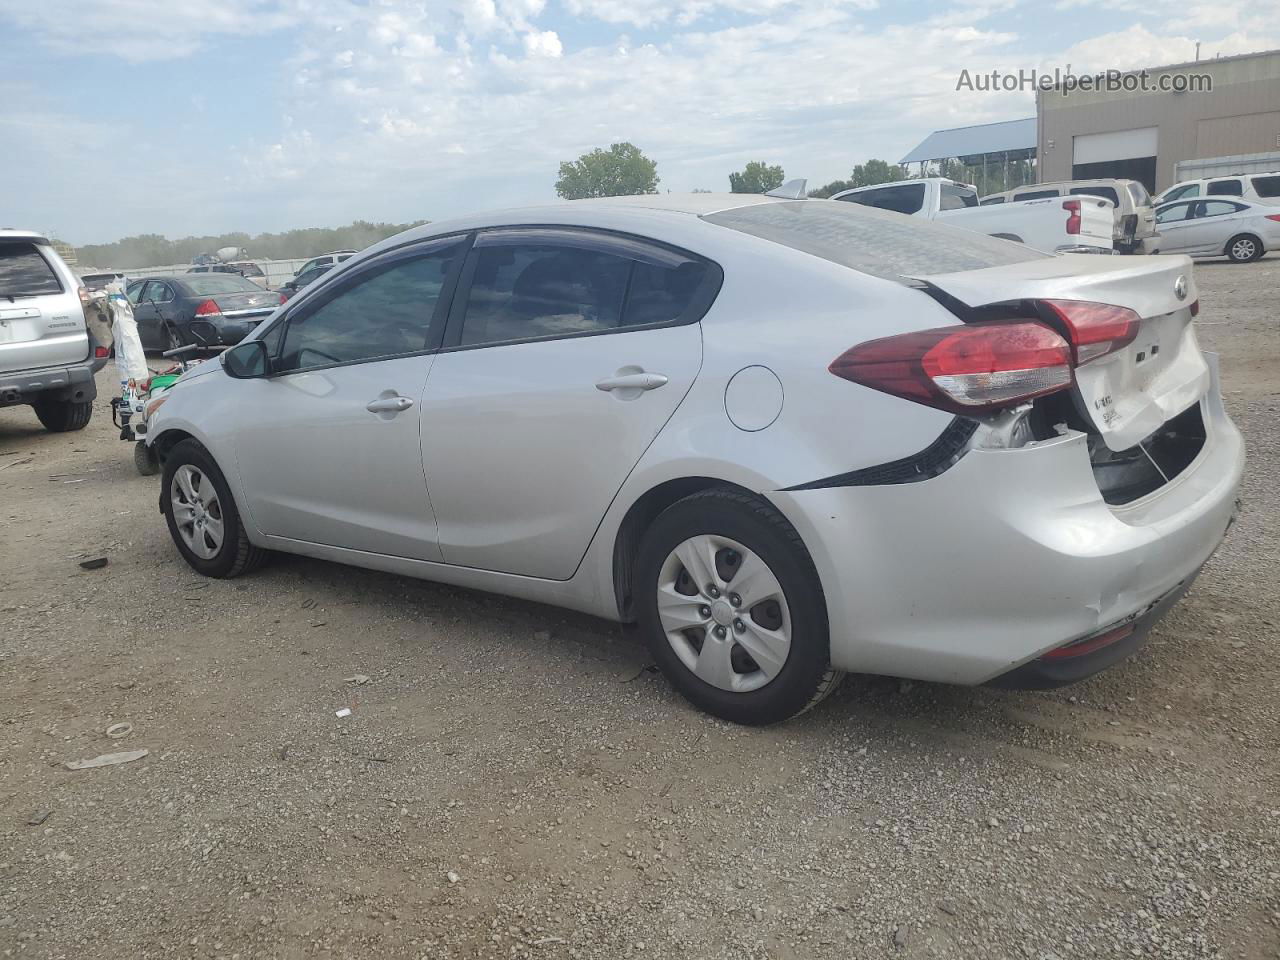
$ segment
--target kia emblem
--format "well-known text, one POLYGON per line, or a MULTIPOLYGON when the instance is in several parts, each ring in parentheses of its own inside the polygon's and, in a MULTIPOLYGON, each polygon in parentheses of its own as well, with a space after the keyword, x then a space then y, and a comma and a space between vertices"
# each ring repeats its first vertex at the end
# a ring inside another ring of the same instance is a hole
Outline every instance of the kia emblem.
POLYGON ((1188 284, 1185 276, 1179 276, 1175 282, 1174 289, 1175 294, 1179 300, 1185 300, 1188 292, 1188 284))

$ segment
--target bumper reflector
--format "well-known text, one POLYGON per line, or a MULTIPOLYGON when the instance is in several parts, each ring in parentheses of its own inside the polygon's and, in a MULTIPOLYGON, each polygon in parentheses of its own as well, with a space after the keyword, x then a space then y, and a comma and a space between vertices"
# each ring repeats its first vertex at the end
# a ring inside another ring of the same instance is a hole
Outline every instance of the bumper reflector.
POLYGON ((1086 655, 1101 649, 1129 636, 1135 631, 1137 624, 1133 620, 1120 626, 1111 628, 1098 634, 1075 641, 1049 651, 1042 655, 1041 660, 1062 660, 1086 655))

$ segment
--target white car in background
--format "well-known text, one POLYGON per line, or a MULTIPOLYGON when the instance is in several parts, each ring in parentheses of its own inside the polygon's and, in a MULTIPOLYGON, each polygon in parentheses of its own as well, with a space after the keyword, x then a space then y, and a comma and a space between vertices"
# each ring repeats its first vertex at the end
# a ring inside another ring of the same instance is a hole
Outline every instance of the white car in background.
POLYGON ((1099 197, 1110 201, 1114 206, 1114 223, 1113 240, 1115 249, 1122 254, 1145 254, 1159 252, 1159 237, 1156 231, 1153 201, 1142 182, 1129 179, 1094 179, 1027 184, 1017 188, 986 195, 979 202, 983 206, 1058 197, 1083 195, 1099 197))
POLYGON ((371 247, 303 291, 245 341, 186 374, 150 411, 148 442, 163 461, 161 507, 178 552, 200 574, 235 577, 278 550, 516 596, 635 623, 670 682, 702 709, 740 723, 778 722, 817 703, 847 670, 959 683, 1042 687, 1075 681, 1125 657, 1194 578, 1232 521, 1243 462, 1243 440, 1224 412, 1214 366, 1195 341, 1196 286, 1187 259, 1049 255, 975 233, 845 202, 700 193, 626 197, 486 214, 414 228, 371 247))
POLYGON ((856 203, 927 219, 943 221, 951 225, 1024 244, 1047 253, 1082 252, 1113 253, 1114 204, 1096 196, 1057 197, 981 207, 975 187, 944 178, 935 177, 895 182, 851 189, 832 195, 832 200, 856 203))
POLYGON ((1241 174, 1189 180, 1176 183, 1155 197, 1155 203, 1159 205, 1179 200, 1187 200, 1213 196, 1236 198, 1249 202, 1275 205, 1280 203, 1280 171, 1257 174, 1241 174))
POLYGON ((1224 197, 1195 200, 1182 200, 1164 204, 1157 208, 1157 219, 1162 239, 1162 252, 1184 254, 1198 258, 1225 256, 1239 264, 1259 259, 1269 251, 1280 249, 1280 208, 1224 197))

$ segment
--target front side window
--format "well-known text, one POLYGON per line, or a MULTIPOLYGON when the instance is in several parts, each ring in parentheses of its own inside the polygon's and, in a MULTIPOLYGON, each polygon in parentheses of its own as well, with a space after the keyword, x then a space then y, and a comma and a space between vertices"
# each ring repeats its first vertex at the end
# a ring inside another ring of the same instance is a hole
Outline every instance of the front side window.
POLYGON ((466 346, 609 332, 630 328, 678 322, 687 319, 709 275, 709 264, 678 252, 623 238, 594 238, 591 234, 507 242, 500 236, 479 240, 473 254, 472 277, 462 310, 459 345, 466 346))
POLYGON ((1211 181, 1208 185, 1206 195, 1243 196, 1243 187, 1242 182, 1238 179, 1229 179, 1225 180, 1211 181))
POLYGON ((62 287, 51 266, 40 253, 34 243, 26 242, 0 242, 0 297, 25 297, 62 293, 62 287))
POLYGON ((1280 175, 1272 175, 1270 176, 1256 176, 1251 179, 1252 185, 1257 195, 1264 198, 1275 198, 1280 197, 1280 175))
POLYGON ((839 198, 841 200, 910 215, 919 211, 923 206, 925 195, 925 183, 919 183, 864 191, 839 198))
POLYGON ((1157 211, 1156 218, 1157 223, 1171 223, 1190 219, 1194 204, 1189 202, 1181 202, 1162 207, 1157 211))
POLYGON ((352 285, 315 308, 289 319, 276 369, 283 372, 403 355, 425 350, 430 323, 451 266, 460 248, 456 243, 447 248, 409 259, 401 259, 363 274, 352 285))
POLYGON ((172 292, 168 285, 158 281, 150 281, 147 286, 142 298, 144 300, 159 303, 171 301, 173 298, 172 292))
POLYGON ((128 285, 126 289, 126 297, 131 304, 136 306, 140 300, 142 292, 146 284, 142 281, 137 281, 128 285))

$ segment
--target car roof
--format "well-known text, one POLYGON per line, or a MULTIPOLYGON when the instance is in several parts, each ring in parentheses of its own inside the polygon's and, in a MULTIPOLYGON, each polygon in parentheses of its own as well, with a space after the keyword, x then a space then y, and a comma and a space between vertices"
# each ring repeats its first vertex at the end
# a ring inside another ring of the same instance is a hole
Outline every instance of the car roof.
POLYGON ((0 228, 0 239, 13 240, 24 240, 40 244, 49 244, 49 240, 42 234, 36 232, 14 228, 7 227, 5 228, 0 228))

